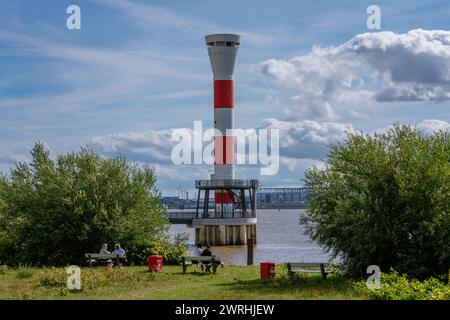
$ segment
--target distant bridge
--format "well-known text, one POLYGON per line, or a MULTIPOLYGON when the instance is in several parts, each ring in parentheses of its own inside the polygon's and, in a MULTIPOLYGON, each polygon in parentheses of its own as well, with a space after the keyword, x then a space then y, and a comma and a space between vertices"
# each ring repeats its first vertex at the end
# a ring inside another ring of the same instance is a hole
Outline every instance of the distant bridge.
POLYGON ((308 188, 304 187, 298 187, 294 188, 259 188, 257 191, 257 202, 258 208, 272 208, 276 209, 287 208, 305 208, 307 204, 308 198, 310 192, 308 188))
MULTIPOLYGON (((310 192, 309 192, 308 188, 302 187, 296 188, 259 188, 257 194, 257 202, 258 208, 277 209, 290 209, 305 208, 307 204, 307 199, 310 192)), ((182 211, 169 211, 166 216, 172 224, 181 224, 192 225, 194 219, 197 219, 196 204, 195 200, 184 200, 173 197, 171 198, 165 198, 166 200, 165 204, 171 209, 185 209, 182 211)), ((210 208, 215 208, 212 198, 210 201, 210 208)), ((210 216, 214 217, 214 211, 210 211, 210 216)), ((208 217, 204 217, 201 219, 212 219, 208 217)))
POLYGON ((171 211, 167 212, 166 216, 172 224, 180 224, 191 225, 194 218, 195 219, 197 215, 198 214, 194 211, 195 212, 190 211, 186 212, 183 211, 179 212, 169 212, 171 211))
POLYGON ((256 214, 250 212, 244 213, 235 213, 235 216, 222 218, 216 216, 214 211, 209 211, 209 216, 203 217, 199 217, 196 211, 167 211, 166 216, 172 224, 176 224, 197 225, 209 225, 210 223, 215 224, 219 223, 220 224, 223 222, 228 225, 237 225, 243 222, 255 221, 256 214))

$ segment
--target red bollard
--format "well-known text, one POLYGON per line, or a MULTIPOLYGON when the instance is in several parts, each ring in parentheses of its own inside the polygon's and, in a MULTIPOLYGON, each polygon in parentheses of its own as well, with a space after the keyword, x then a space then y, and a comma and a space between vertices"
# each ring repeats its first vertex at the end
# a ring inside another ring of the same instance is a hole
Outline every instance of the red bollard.
POLYGON ((148 267, 149 271, 154 272, 162 272, 163 270, 163 257, 159 255, 150 255, 148 258, 148 267))
POLYGON ((274 278, 275 276, 275 263, 273 262, 261 262, 260 265, 260 276, 261 280, 269 280, 274 278))

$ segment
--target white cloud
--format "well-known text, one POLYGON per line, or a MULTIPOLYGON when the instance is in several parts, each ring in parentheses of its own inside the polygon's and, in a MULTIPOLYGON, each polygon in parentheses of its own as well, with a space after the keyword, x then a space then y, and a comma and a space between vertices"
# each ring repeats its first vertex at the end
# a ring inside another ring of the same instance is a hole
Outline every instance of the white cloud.
POLYGON ((300 159, 288 157, 280 157, 280 163, 281 165, 285 165, 289 171, 289 172, 298 174, 300 172, 313 167, 321 168, 325 166, 325 162, 315 159, 300 159))
POLYGON ((350 110, 349 113, 350 116, 355 119, 369 119, 370 117, 370 116, 364 113, 358 112, 354 110, 350 110))
POLYGON ((23 97, 10 97, 0 98, 0 107, 16 107, 25 106, 30 109, 38 108, 40 112, 46 111, 57 112, 71 112, 107 104, 128 103, 137 101, 176 100, 192 97, 203 97, 209 95, 207 90, 201 90, 188 86, 184 90, 174 93, 170 85, 182 83, 201 83, 210 79, 209 74, 198 70, 199 65, 203 64, 204 60, 189 55, 183 56, 177 53, 167 52, 159 53, 153 48, 103 49, 69 43, 65 41, 53 41, 48 39, 6 30, 0 30, 0 40, 10 43, 21 49, 21 55, 50 59, 57 62, 50 65, 47 69, 44 80, 39 78, 40 74, 32 74, 36 81, 53 81, 63 83, 72 89, 63 92, 42 94, 23 97), (167 90, 155 89, 156 85, 166 86, 167 90))
POLYGON ((443 131, 444 132, 448 131, 450 134, 450 123, 444 121, 433 119, 427 119, 417 124, 415 127, 419 130, 429 135, 431 135, 439 131, 443 131))
POLYGON ((203 37, 207 29, 209 33, 237 33, 245 37, 247 43, 255 45, 265 45, 275 39, 275 36, 264 33, 257 33, 240 30, 231 30, 227 27, 221 26, 210 20, 197 17, 191 17, 177 13, 171 10, 162 7, 149 4, 143 4, 131 1, 123 0, 97 0, 98 3, 119 10, 123 13, 127 14, 133 18, 133 22, 139 24, 142 28, 154 30, 157 29, 172 28, 203 37))
MULTIPOLYGON (((309 120, 297 121, 284 121, 276 119, 266 119, 261 128, 278 128, 280 132, 280 168, 276 176, 260 176, 260 165, 237 165, 237 177, 244 179, 249 178, 259 179, 263 185, 272 186, 292 186, 301 184, 306 169, 313 167, 323 168, 329 145, 345 140, 348 134, 356 133, 352 123, 328 122, 321 122, 309 120)), ((174 165, 170 159, 171 149, 175 143, 171 138, 173 129, 139 132, 127 132, 92 138, 89 145, 102 154, 108 156, 114 156, 119 152, 125 155, 128 160, 140 163, 149 163, 155 167, 159 186, 165 190, 170 190, 171 187, 181 184, 185 187, 190 187, 196 179, 208 179, 213 170, 213 165, 174 165)), ((429 119, 419 123, 414 127, 428 134, 438 130, 450 130, 450 124, 444 121, 429 119)), ((392 127, 392 126, 375 130, 381 133, 392 127)))
POLYGON ((303 117, 332 119, 336 117, 333 109, 339 105, 365 105, 376 102, 409 101, 441 101, 450 99, 450 31, 417 29, 401 34, 390 32, 365 33, 357 35, 344 44, 334 47, 313 47, 310 52, 287 61, 271 59, 261 63, 261 69, 264 75, 283 88, 298 93, 293 96, 297 106, 289 109, 289 116, 296 118, 303 117))
POLYGON ((155 163, 170 162, 170 152, 172 145, 171 140, 172 130, 150 130, 152 131, 138 132, 126 132, 92 138, 89 144, 91 146, 96 150, 106 155, 114 155, 118 153, 125 154, 129 160, 134 161, 155 163))
POLYGON ((313 158, 318 159, 323 158, 326 154, 328 145, 340 141, 344 140, 349 133, 354 133, 354 129, 351 123, 327 122, 319 122, 310 120, 296 121, 293 122, 274 119, 266 119, 263 125, 266 128, 278 128, 280 131, 280 151, 282 155, 294 158, 313 158))
MULTIPOLYGON (((432 135, 439 131, 450 132, 450 123, 449 123, 445 121, 434 119, 427 119, 415 124, 417 125, 410 124, 411 127, 416 129, 427 135, 432 135)), ((394 125, 388 125, 388 126, 376 129, 368 133, 373 134, 381 134, 385 133, 391 129, 394 128, 394 125)))

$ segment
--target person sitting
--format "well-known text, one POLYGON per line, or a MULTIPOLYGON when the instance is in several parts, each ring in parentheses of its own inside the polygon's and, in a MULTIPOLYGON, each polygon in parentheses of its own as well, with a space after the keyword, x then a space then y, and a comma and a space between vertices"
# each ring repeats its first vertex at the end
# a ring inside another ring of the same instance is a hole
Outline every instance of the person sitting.
MULTIPOLYGON (((211 248, 208 244, 207 247, 202 251, 201 256, 212 256, 211 248)), ((202 272, 203 270, 203 265, 205 265, 205 272, 212 272, 210 271, 211 265, 211 263, 204 261, 202 263, 202 272)))
POLYGON ((106 243, 103 243, 100 251, 99 254, 103 254, 108 255, 111 253, 107 250, 108 246, 106 243))
MULTIPOLYGON (((119 243, 116 243, 115 245, 115 249, 111 254, 113 257, 114 259, 114 255, 122 255, 126 256, 126 253, 124 249, 122 249, 119 243)), ((126 257, 122 258, 119 258, 119 265, 123 265, 127 263, 126 257)))
MULTIPOLYGON (((202 246, 200 243, 198 243, 196 248, 194 252, 194 256, 198 256, 200 257, 203 251, 202 246)), ((196 260, 192 260, 192 264, 197 265, 198 265, 198 261, 196 260)), ((203 272, 203 265, 201 265, 201 268, 203 272)))
MULTIPOLYGON (((100 250, 99 254, 104 255, 110 255, 110 252, 108 251, 108 247, 107 243, 103 243, 100 250)), ((101 263, 108 265, 110 265, 112 264, 112 260, 110 259, 104 258, 106 259, 101 259, 101 263)))
POLYGON ((197 248, 195 250, 195 256, 201 256, 203 251, 202 246, 199 242, 197 245, 197 248))

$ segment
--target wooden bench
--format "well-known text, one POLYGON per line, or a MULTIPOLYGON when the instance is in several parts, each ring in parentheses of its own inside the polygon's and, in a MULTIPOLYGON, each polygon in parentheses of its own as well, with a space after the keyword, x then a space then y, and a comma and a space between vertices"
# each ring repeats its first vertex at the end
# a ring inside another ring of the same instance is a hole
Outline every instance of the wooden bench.
POLYGON ((90 267, 91 267, 93 263, 102 264, 110 264, 114 258, 116 261, 116 265, 119 265, 120 259, 125 259, 127 255, 121 254, 113 254, 115 255, 107 254, 87 253, 86 252, 85 257, 86 257, 90 267))
POLYGON ((327 275, 333 272, 330 268, 326 269, 326 267, 329 267, 329 264, 325 263, 302 263, 290 262, 286 262, 285 265, 287 269, 289 277, 297 273, 321 273, 322 279, 326 279, 327 275), (321 269, 319 270, 303 269, 306 268, 317 268, 318 267, 321 269))
POLYGON ((220 259, 216 257, 210 256, 181 256, 181 264, 183 272, 184 273, 186 273, 188 265, 193 265, 192 261, 196 261, 198 265, 211 266, 212 266, 213 272, 214 273, 216 273, 218 265, 220 264, 220 259))

